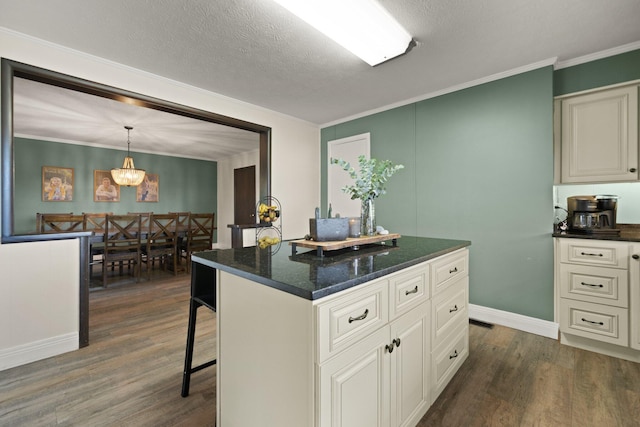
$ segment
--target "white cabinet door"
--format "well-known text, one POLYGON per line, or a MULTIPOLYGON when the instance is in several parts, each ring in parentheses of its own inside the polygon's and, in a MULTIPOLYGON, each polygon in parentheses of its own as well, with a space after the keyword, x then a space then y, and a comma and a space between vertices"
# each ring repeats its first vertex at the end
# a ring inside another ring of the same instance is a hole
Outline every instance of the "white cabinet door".
POLYGON ((563 99, 561 103, 562 129, 561 153, 562 183, 627 181, 638 180, 638 114, 637 87, 633 86, 602 91, 563 99))
POLYGON ((630 310, 630 335, 631 333, 630 345, 632 349, 640 350, 640 244, 633 244, 631 249, 632 253, 630 261, 629 277, 630 291, 630 302, 629 306, 630 310))
POLYGON ((319 402, 319 425, 323 427, 384 427, 389 426, 389 378, 390 358, 385 347, 389 341, 389 326, 386 326, 353 345, 319 367, 320 397, 319 402))
POLYGON ((391 323, 391 339, 394 346, 393 352, 389 354, 391 361, 391 404, 390 408, 391 426, 415 426, 430 406, 430 348, 429 344, 430 330, 430 305, 426 303, 412 310, 391 323))

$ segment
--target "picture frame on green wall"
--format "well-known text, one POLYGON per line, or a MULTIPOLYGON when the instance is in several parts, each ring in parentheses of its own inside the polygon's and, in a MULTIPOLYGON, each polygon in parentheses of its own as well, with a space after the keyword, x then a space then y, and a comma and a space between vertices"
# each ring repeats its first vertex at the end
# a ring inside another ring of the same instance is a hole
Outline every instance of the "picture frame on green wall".
POLYGON ((53 166, 42 166, 42 201, 51 202, 67 202, 73 200, 74 169, 70 168, 53 166))
POLYGON ((94 202, 120 202, 120 186, 113 182, 110 171, 106 170, 94 170, 94 202))
POLYGON ((157 174, 146 173, 143 182, 137 186, 136 191, 136 202, 159 202, 159 175, 157 174))

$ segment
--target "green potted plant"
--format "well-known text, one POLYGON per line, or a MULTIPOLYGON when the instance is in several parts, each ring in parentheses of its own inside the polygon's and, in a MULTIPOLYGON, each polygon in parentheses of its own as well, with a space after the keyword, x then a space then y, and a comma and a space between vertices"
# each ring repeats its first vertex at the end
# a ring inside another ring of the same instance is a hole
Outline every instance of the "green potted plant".
POLYGON ((363 155, 358 156, 359 170, 358 172, 350 163, 342 159, 331 159, 331 164, 336 164, 346 171, 354 181, 354 184, 343 187, 342 191, 350 195, 352 200, 360 199, 361 203, 361 234, 367 236, 371 236, 376 234, 375 214, 375 207, 374 200, 382 195, 386 193, 386 181, 399 170, 404 168, 402 164, 395 165, 389 160, 368 159, 363 155))

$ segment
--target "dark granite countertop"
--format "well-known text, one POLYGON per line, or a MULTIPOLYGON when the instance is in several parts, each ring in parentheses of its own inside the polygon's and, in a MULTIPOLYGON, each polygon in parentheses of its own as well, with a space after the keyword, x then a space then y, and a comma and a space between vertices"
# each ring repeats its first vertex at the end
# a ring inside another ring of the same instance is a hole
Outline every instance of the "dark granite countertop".
POLYGON ((252 247, 206 251, 193 254, 192 260, 207 266, 231 273, 309 300, 315 300, 397 271, 443 255, 470 245, 470 241, 403 236, 397 240, 397 246, 393 246, 390 242, 360 246, 359 250, 347 249, 325 252, 325 257, 318 257, 315 250, 300 251, 293 256, 287 240, 279 245, 263 249, 252 247))
POLYGON ((564 232, 557 232, 553 233, 553 237, 568 238, 594 239, 601 240, 626 241, 636 242, 640 242, 640 224, 617 224, 616 228, 621 231, 618 235, 592 233, 592 234, 564 232))

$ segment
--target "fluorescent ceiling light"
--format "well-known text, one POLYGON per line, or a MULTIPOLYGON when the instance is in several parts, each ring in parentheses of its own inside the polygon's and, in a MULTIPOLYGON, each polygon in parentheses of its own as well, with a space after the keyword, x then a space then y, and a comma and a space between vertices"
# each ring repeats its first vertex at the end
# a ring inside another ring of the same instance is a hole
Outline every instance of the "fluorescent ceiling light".
POLYGON ((400 55, 406 52, 412 42, 412 38, 406 30, 375 0, 274 0, 278 3, 353 53, 372 66, 376 65, 400 55))

